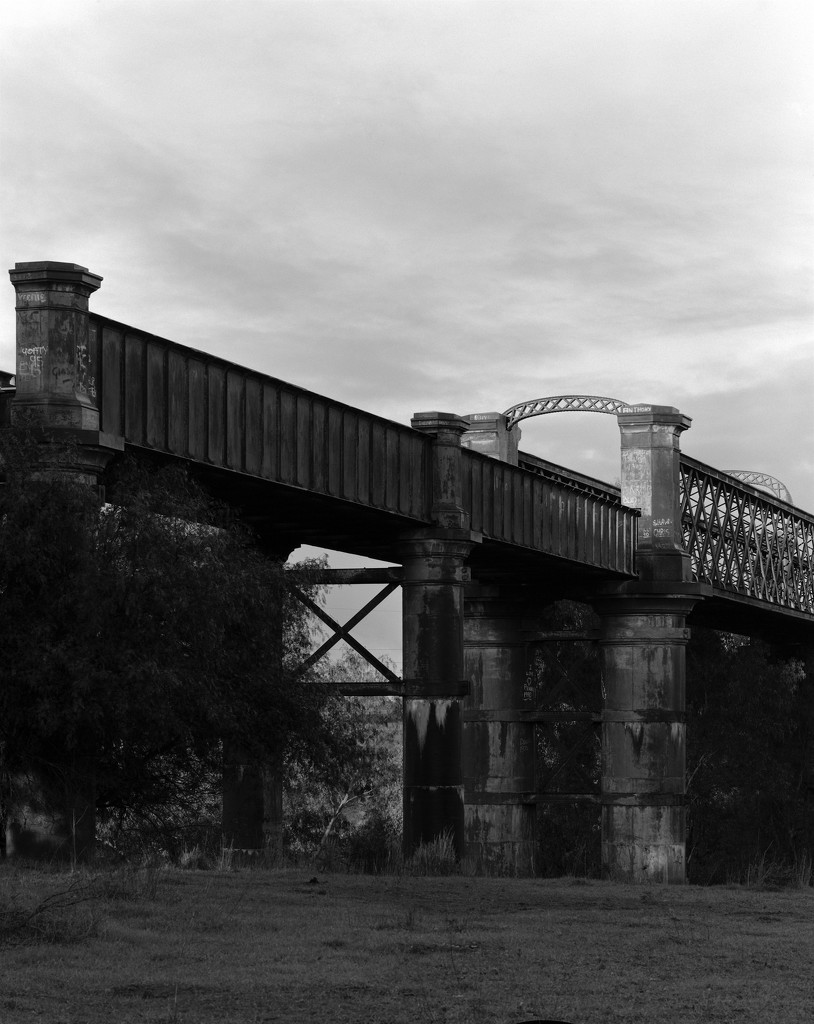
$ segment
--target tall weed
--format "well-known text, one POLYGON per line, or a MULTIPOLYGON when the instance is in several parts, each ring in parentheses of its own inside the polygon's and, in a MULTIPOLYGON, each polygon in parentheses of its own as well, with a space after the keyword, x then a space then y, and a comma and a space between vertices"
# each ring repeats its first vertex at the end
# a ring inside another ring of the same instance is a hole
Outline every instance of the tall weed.
POLYGON ((729 884, 743 885, 749 888, 764 889, 779 889, 784 888, 803 889, 814 885, 814 860, 808 851, 802 851, 796 854, 793 861, 773 860, 765 853, 748 864, 740 874, 729 877, 729 884))
POLYGON ((405 865, 405 872, 411 875, 422 876, 448 875, 457 873, 460 869, 456 856, 453 836, 451 831, 446 831, 429 842, 420 844, 405 865))

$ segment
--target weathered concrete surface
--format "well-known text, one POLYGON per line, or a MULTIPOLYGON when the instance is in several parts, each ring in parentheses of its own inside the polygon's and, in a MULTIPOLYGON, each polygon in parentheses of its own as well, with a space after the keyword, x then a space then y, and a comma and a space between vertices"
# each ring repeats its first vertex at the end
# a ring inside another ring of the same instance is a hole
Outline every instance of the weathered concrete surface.
POLYGON ((463 617, 464 585, 469 575, 464 563, 473 546, 468 513, 463 509, 461 438, 468 424, 455 414, 434 411, 414 414, 410 426, 434 437, 431 455, 431 528, 403 533, 400 549, 403 568, 402 601, 403 674, 405 691, 403 723, 403 840, 405 856, 410 856, 418 845, 450 834, 458 860, 464 853, 464 805, 462 759, 462 698, 468 691, 463 658, 463 617))
POLYGON ((526 698, 527 646, 520 633, 526 606, 521 589, 471 584, 466 587, 464 632, 466 674, 470 682, 470 694, 466 701, 464 736, 464 771, 466 790, 465 823, 466 857, 479 871, 492 874, 529 875, 534 873, 536 841, 536 805, 522 800, 535 789, 534 756, 534 726, 531 722, 499 721, 502 715, 531 705, 526 698))
POLYGON ((421 843, 428 843, 445 834, 451 835, 458 855, 462 847, 463 815, 463 784, 461 768, 461 702, 457 699, 404 698, 404 824, 405 850, 410 854, 421 843))
POLYGON ((16 394, 13 405, 17 413, 27 409, 44 425, 60 428, 70 427, 81 430, 99 430, 97 395, 99 355, 89 338, 88 297, 99 288, 102 278, 77 265, 53 262, 17 263, 9 273, 16 292, 17 332, 16 394))
POLYGON ((600 648, 604 704, 602 730, 603 871, 608 876, 634 881, 653 880, 682 883, 685 879, 686 814, 685 809, 685 648, 690 634, 684 623, 693 602, 678 597, 622 598, 596 604, 601 617, 600 648))
POLYGON ((521 434, 519 427, 508 430, 506 415, 498 412, 471 413, 466 416, 469 427, 462 437, 462 446, 516 466, 518 462, 518 451, 521 434))
POLYGON ((673 407, 650 405, 633 406, 617 416, 621 438, 621 504, 640 510, 636 552, 636 566, 640 581, 688 582, 691 578, 690 555, 684 551, 680 515, 680 434, 690 426, 691 420, 673 407))
POLYGON ((458 858, 463 852, 462 698, 467 689, 463 661, 463 613, 464 559, 472 547, 461 531, 447 531, 443 538, 438 530, 433 537, 417 538, 403 545, 403 667, 405 690, 403 726, 404 760, 404 853, 409 856, 421 842, 427 843, 449 832, 452 836, 458 858))
POLYGON ((685 619, 700 596, 691 580, 690 558, 683 548, 680 514, 680 435, 692 421, 673 407, 642 405, 627 408, 617 416, 621 434, 621 487, 623 504, 640 509, 636 567, 640 579, 615 589, 615 595, 592 602, 601 619, 600 648, 604 703, 602 727, 602 859, 604 875, 631 881, 685 882, 686 877, 685 738, 685 650, 689 635, 685 619))

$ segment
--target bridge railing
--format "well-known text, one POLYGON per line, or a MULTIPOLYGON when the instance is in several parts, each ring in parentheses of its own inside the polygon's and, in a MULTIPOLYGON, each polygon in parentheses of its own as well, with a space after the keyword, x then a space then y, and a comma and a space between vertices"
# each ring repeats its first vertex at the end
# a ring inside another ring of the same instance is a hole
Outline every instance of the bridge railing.
POLYGON ((90 318, 90 350, 100 371, 98 394, 101 430, 124 437, 127 443, 177 456, 421 520, 430 518, 426 482, 430 439, 409 428, 302 389, 291 384, 91 313, 90 318))
MULTIPOLYGON (((298 388, 294 385, 91 313, 89 346, 92 364, 99 369, 95 387, 102 431, 124 437, 127 443, 391 512, 424 523, 430 519, 429 464, 432 439, 421 432, 298 388)), ((496 541, 511 543, 618 572, 635 574, 636 513, 620 505, 618 492, 546 464, 515 467, 464 449, 462 505, 471 513, 473 529, 496 541)))
POLYGON ((814 614, 814 517, 737 479, 682 454, 680 462, 680 497, 684 547, 690 556, 694 579, 718 589, 809 614, 814 614))
POLYGON ((638 512, 621 505, 618 492, 595 481, 588 487, 589 478, 568 479, 563 468, 547 464, 534 465, 527 457, 520 467, 465 449, 463 453, 463 484, 464 504, 471 512, 472 529, 491 539, 517 544, 590 565, 635 575, 635 553, 638 512))
POLYGON ((618 503, 621 502, 621 488, 540 458, 520 450, 518 454, 518 463, 520 467, 550 480, 598 497, 604 500, 618 503))

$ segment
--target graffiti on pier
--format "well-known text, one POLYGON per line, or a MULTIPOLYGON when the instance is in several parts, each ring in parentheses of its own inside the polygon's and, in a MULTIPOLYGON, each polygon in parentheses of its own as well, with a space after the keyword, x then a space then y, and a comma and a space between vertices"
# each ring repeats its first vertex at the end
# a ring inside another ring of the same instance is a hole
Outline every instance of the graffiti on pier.
POLYGON ((19 353, 17 376, 18 386, 24 386, 27 382, 34 387, 39 388, 42 376, 44 356, 47 352, 47 347, 42 345, 21 346, 19 353))
POLYGON ((96 399, 96 382, 95 377, 91 372, 90 355, 87 341, 79 340, 76 345, 75 378, 75 391, 80 394, 86 394, 92 398, 96 399))

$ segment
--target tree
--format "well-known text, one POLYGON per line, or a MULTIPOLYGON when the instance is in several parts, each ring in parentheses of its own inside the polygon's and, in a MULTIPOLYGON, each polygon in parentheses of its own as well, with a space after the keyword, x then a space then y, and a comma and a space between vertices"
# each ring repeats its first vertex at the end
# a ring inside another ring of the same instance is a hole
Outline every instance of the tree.
POLYGON ((527 683, 534 696, 536 710, 557 713, 561 719, 537 725, 535 746, 537 781, 550 794, 558 794, 559 798, 550 801, 543 798, 538 806, 538 825, 540 837, 537 865, 541 874, 556 876, 571 872, 599 875, 601 868, 601 825, 598 806, 577 796, 569 800, 564 794, 599 794, 601 739, 596 724, 568 716, 601 712, 602 698, 600 680, 599 652, 590 635, 597 627, 596 617, 588 606, 572 601, 557 601, 546 609, 541 625, 553 638, 536 648, 528 670, 527 683))
MULTIPOLYGON (((286 747, 308 753, 323 743, 325 684, 313 675, 300 678, 293 673, 308 644, 310 625, 301 605, 289 595, 288 574, 296 571, 298 587, 314 594, 311 564, 288 570, 266 556, 228 508, 216 504, 179 466, 160 467, 125 457, 114 464, 107 481, 108 504, 100 511, 95 493, 52 472, 54 452, 16 431, 3 431, 0 444, 5 481, 0 498, 0 645, 4 660, 0 705, 0 816, 8 820, 32 794, 23 781, 34 778, 46 800, 92 788, 101 816, 151 816, 162 808, 192 802, 204 776, 218 768, 223 743, 239 744, 247 757, 261 761, 286 747)), ((79 802, 81 814, 92 814, 93 795, 79 802)), ((77 802, 68 800, 66 814, 77 814, 77 802)))
POLYGON ((687 746, 689 814, 688 860, 692 879, 706 883, 744 875, 748 866, 765 857, 781 871, 806 858, 809 865, 814 859, 814 799, 808 765, 814 733, 814 709, 811 702, 812 682, 800 660, 781 656, 764 642, 695 628, 687 650, 687 746))
MULTIPOLYGON (((385 844, 400 832, 401 776, 402 763, 401 742, 402 713, 401 700, 395 697, 347 697, 338 692, 339 683, 358 681, 375 682, 381 677, 358 653, 350 651, 323 671, 331 690, 321 712, 325 725, 321 746, 291 756, 286 767, 285 793, 288 813, 289 846, 296 852, 313 854, 334 843, 345 844, 353 857, 353 834, 361 832, 377 833, 385 844)), ((366 860, 369 851, 359 851, 362 860, 366 860)))

